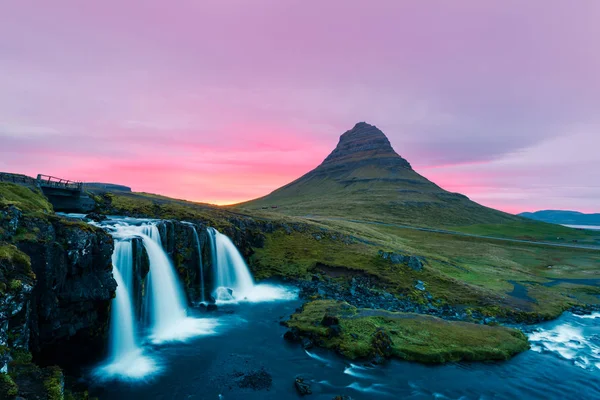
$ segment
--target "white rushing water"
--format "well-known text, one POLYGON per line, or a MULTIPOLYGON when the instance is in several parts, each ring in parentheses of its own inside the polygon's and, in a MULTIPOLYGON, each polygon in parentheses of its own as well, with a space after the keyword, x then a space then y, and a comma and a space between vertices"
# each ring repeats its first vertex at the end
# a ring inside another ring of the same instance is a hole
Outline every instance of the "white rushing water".
POLYGON ((233 303, 241 301, 254 302, 258 302, 293 299, 297 297, 297 292, 287 287, 269 284, 255 284, 249 269, 242 256, 235 245, 230 238, 213 228, 208 228, 209 237, 211 244, 211 250, 214 279, 214 287, 212 294, 218 303, 233 303))
POLYGON ((254 283, 247 265, 236 247, 230 239, 213 228, 209 228, 209 234, 215 257, 213 265, 215 280, 215 285, 214 296, 216 300, 225 301, 247 298, 252 292, 254 288, 254 283))
POLYGON ((126 380, 146 378, 161 369, 155 359, 144 355, 143 340, 140 336, 139 324, 135 317, 133 302, 133 247, 131 239, 136 237, 141 239, 149 260, 150 270, 146 278, 146 285, 148 292, 144 300, 144 308, 150 328, 147 336, 154 344, 172 341, 182 341, 195 336, 214 334, 218 320, 210 318, 192 318, 187 315, 187 306, 183 289, 176 274, 172 263, 162 246, 159 230, 153 221, 128 221, 119 220, 103 227, 109 231, 115 239, 115 248, 113 254, 113 274, 117 283, 116 296, 112 305, 109 344, 109 356, 107 362, 94 372, 99 379, 122 379, 126 380), (130 225, 131 222, 139 222, 143 225, 130 225))
POLYGON ((112 257, 114 279, 117 283, 116 296, 111 308, 111 321, 109 341, 109 357, 107 363, 96 370, 96 375, 101 378, 110 378, 119 377, 126 379, 137 379, 156 372, 159 368, 155 361, 144 354, 139 342, 131 295, 133 258, 132 244, 130 240, 124 240, 115 242, 115 247, 112 257))
POLYGON ((600 370, 600 313, 594 313, 590 315, 576 315, 568 313, 561 317, 561 321, 551 323, 547 326, 539 327, 528 335, 532 350, 539 353, 547 353, 554 354, 565 360, 571 362, 576 366, 584 369, 597 371, 600 370))

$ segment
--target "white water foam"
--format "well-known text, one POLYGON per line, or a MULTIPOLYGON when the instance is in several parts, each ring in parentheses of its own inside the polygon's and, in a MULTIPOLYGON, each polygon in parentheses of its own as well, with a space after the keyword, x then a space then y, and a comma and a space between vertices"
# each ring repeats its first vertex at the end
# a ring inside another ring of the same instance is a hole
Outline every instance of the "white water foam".
MULTIPOLYGON (((585 326, 578 326, 568 323, 564 323, 549 329, 539 328, 529 334, 529 340, 531 344, 531 350, 540 353, 551 353, 571 362, 575 365, 583 369, 594 370, 600 369, 600 341, 597 335, 586 334, 585 326)), ((597 319, 589 315, 587 318, 580 316, 574 316, 580 319, 597 319)))
POLYGON ((355 382, 345 387, 353 389, 357 391, 365 393, 369 393, 383 395, 388 395, 390 394, 380 389, 380 388, 385 386, 381 384, 374 384, 367 386, 362 386, 357 382, 355 382))
POLYGON ((352 364, 350 364, 350 366, 345 368, 343 373, 357 378, 366 379, 374 379, 373 377, 367 374, 358 371, 366 371, 370 370, 368 368, 352 364))
POLYGON ((321 362, 328 365, 330 364, 330 361, 324 358, 319 356, 316 354, 312 353, 305 349, 305 352, 309 357, 321 362))

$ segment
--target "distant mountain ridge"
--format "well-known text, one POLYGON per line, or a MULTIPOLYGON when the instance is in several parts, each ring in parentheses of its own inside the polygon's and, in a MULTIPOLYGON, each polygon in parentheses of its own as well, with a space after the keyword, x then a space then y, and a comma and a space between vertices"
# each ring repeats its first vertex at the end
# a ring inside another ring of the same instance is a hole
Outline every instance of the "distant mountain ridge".
POLYGON ((569 225, 591 225, 600 226, 600 213, 587 214, 575 211, 559 210, 540 210, 542 211, 520 213, 519 216, 539 221, 558 224, 569 225))
POLYGON ((292 216, 305 216, 310 215, 402 223, 425 226, 442 226, 495 223, 518 221, 519 217, 479 205, 461 194, 446 191, 413 170, 410 163, 394 150, 385 134, 375 126, 360 121, 351 129, 342 134, 336 147, 319 166, 292 182, 261 198, 233 206, 235 207, 257 209, 261 208, 292 216))

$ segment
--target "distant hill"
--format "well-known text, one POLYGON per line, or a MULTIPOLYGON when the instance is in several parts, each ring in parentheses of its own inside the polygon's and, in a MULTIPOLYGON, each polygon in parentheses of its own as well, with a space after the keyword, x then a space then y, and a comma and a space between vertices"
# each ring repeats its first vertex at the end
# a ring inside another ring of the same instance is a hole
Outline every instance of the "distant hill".
POLYGON ((587 214, 575 211, 553 210, 542 210, 544 211, 526 212, 519 214, 520 216, 531 219, 551 223, 569 225, 591 225, 600 226, 600 213, 591 214, 587 214))
POLYGON ((250 210, 263 209, 288 215, 299 216, 310 215, 402 223, 425 226, 450 226, 476 224, 501 223, 521 220, 522 218, 479 205, 461 194, 448 192, 414 171, 409 162, 396 153, 384 133, 376 127, 362 121, 342 135, 336 148, 318 167, 296 180, 264 197, 235 206, 250 210))

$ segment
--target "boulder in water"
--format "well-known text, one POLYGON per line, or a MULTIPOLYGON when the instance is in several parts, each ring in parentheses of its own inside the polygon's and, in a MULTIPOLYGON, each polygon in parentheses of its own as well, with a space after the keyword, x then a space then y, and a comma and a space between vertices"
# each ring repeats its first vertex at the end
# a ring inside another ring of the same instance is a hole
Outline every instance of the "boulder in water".
POLYGON ((107 218, 105 215, 103 215, 93 212, 88 214, 84 217, 88 220, 90 220, 96 222, 101 222, 108 219, 107 218))
POLYGON ((210 303, 206 306, 206 311, 210 312, 215 311, 217 311, 218 308, 216 304, 210 303))
POLYGON ((304 379, 301 377, 297 377, 299 378, 296 378, 294 383, 297 393, 302 396, 313 394, 311 388, 309 384, 304 382, 304 379))
POLYGON ((230 301, 235 300, 234 296, 233 295, 233 291, 231 288, 223 287, 218 287, 215 292, 216 298, 219 301, 230 301))

